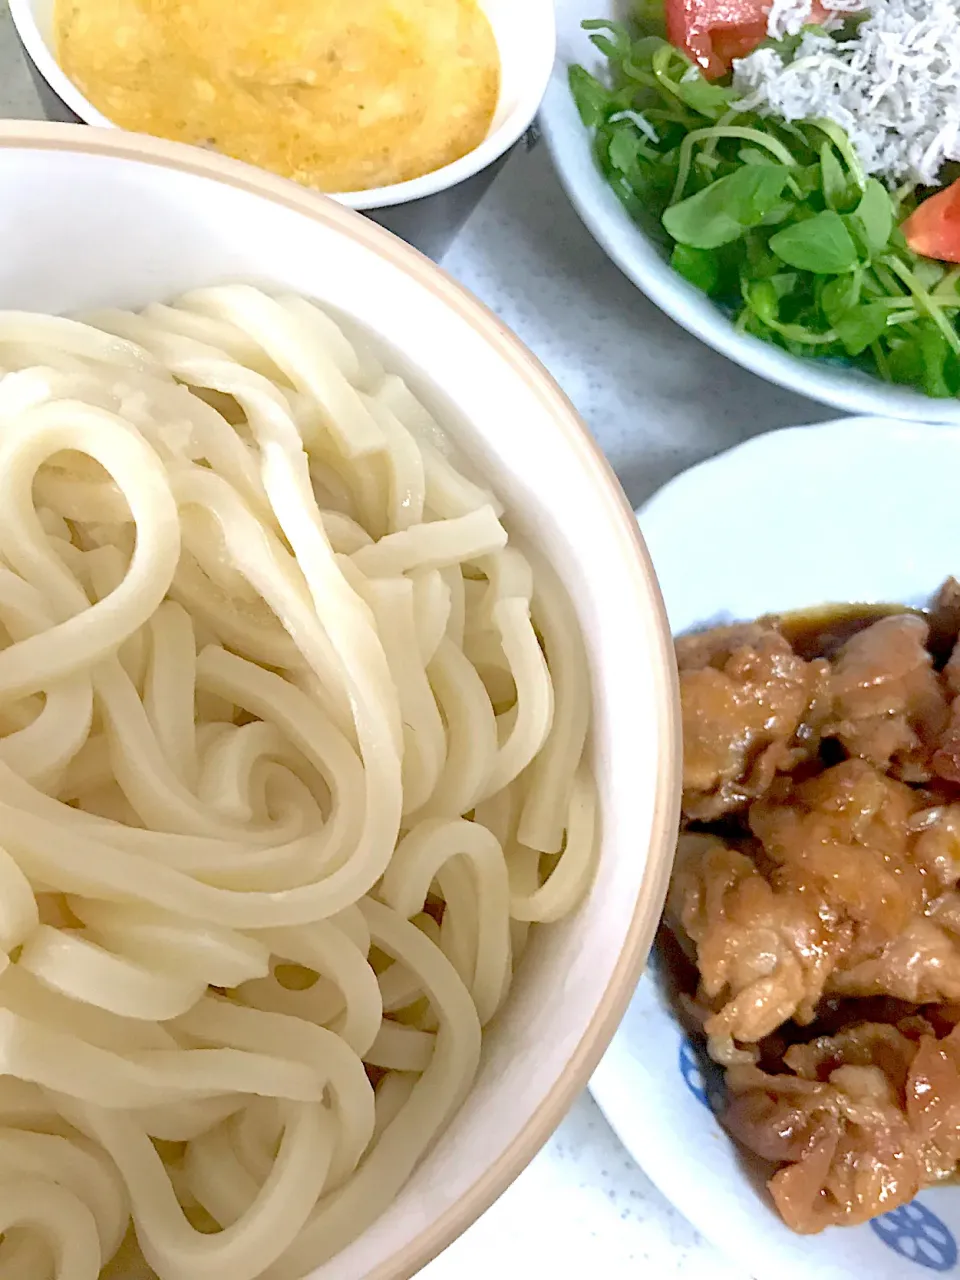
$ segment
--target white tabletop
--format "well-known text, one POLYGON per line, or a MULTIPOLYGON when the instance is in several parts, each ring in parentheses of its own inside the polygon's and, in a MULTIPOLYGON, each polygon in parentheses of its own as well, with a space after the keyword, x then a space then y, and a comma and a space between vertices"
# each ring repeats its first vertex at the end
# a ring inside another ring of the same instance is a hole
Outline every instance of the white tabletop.
MULTIPOLYGON (((566 203, 543 148, 516 152, 446 258, 444 266, 498 313, 548 367, 581 412, 616 469, 634 506, 639 504, 672 475, 754 433, 832 416, 827 410, 764 383, 714 354, 661 315, 607 260, 566 203)), ((661 1196, 624 1151, 586 1094, 531 1166, 480 1222, 421 1274, 431 1280, 490 1280, 576 1274, 619 1280, 749 1280, 716 1253, 661 1196)), ((0 2, 0 117, 41 118, 42 113, 14 42, 5 3, 0 2)))

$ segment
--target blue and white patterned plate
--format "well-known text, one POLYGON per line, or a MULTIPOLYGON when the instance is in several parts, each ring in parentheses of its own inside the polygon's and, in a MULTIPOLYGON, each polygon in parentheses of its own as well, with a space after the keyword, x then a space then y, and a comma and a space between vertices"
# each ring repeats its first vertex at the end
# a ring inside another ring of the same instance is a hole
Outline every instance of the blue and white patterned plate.
MULTIPOLYGON (((685 473, 662 489, 638 515, 658 575, 675 634, 700 624, 750 618, 769 612, 843 601, 924 603, 950 573, 960 577, 960 429, 873 419, 852 419, 768 434, 685 473)), ((760 1169, 736 1147, 715 1118, 723 1099, 722 1074, 690 1043, 674 1017, 654 960, 638 989, 622 1025, 591 1083, 591 1092, 626 1148, 672 1203, 712 1242, 756 1280, 923 1280, 941 1274, 960 1280, 960 1185, 923 1192, 915 1202, 863 1226, 801 1237, 789 1232, 770 1207, 760 1169)))

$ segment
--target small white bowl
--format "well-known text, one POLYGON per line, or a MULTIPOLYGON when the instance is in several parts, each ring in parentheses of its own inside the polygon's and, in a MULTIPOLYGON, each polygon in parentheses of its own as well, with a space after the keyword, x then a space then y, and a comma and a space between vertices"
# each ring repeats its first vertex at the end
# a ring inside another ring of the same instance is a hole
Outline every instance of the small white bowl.
MULTIPOLYGON (((542 99, 555 58, 556 36, 553 0, 479 0, 490 23, 500 56, 501 82, 497 108, 487 136, 474 150, 437 170, 408 181, 358 192, 331 193, 340 203, 362 211, 377 211, 427 200, 447 192, 484 173, 509 152, 530 126, 542 99)), ((105 128, 117 127, 90 102, 64 72, 56 59, 54 33, 54 0, 8 0, 12 19, 31 71, 41 90, 45 112, 51 120, 81 122, 105 128)), ((418 223, 432 232, 417 234, 417 223, 406 222, 391 228, 435 257, 450 237, 448 223, 462 223, 482 194, 486 184, 475 182, 469 203, 448 201, 419 209, 418 223)))
POLYGON ((577 62, 602 77, 604 61, 581 28, 582 20, 597 18, 625 20, 634 6, 627 0, 556 0, 558 56, 540 114, 543 135, 551 153, 561 183, 586 226, 614 262, 665 313, 712 348, 769 381, 853 414, 878 414, 919 421, 960 423, 960 401, 935 399, 908 388, 893 386, 861 371, 813 359, 801 359, 752 336, 738 333, 728 314, 671 268, 661 248, 632 220, 594 162, 591 133, 581 122, 568 85, 568 68, 577 62))
MULTIPOLYGON (((960 431, 879 419, 852 419, 767 434, 690 470, 667 485, 637 514, 662 587, 673 633, 678 634, 698 625, 754 618, 765 613, 842 602, 926 604, 947 576, 960 572, 960 505, 956 500, 956 477, 960 472, 960 431)), ((702 1234, 756 1280, 851 1280, 922 1280, 935 1274, 960 1275, 960 1194, 954 1185, 926 1191, 913 1203, 858 1228, 832 1228, 817 1236, 795 1236, 779 1219, 765 1193, 759 1164, 739 1150, 716 1120, 710 1104, 719 1098, 723 1074, 692 1046, 676 1020, 653 962, 591 1084, 591 1091, 618 1136, 649 1177, 702 1234)))
POLYGON ((679 803, 679 739, 675 671, 666 618, 651 567, 623 493, 595 443, 549 375, 496 318, 433 264, 358 214, 276 177, 201 150, 117 131, 0 121, 0 307, 71 313, 105 306, 136 307, 209 282, 240 279, 307 294, 368 336, 390 368, 404 376, 499 494, 518 525, 554 566, 579 616, 591 668, 594 748, 602 831, 596 881, 578 913, 535 933, 507 1003, 486 1037, 479 1075, 463 1107, 384 1216, 313 1276, 313 1280, 407 1280, 487 1208, 537 1151, 583 1087, 622 1015, 647 955, 666 887, 679 803))

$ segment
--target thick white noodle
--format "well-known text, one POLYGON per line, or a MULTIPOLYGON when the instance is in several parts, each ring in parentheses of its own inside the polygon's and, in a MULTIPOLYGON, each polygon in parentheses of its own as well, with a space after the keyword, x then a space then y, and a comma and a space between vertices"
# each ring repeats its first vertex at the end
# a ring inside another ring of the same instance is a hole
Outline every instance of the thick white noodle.
POLYGON ((588 762, 589 681, 574 609, 551 569, 521 547, 496 497, 462 472, 441 429, 405 384, 312 302, 232 284, 203 289, 135 314, 112 309, 81 320, 0 312, 0 1280, 99 1280, 151 1271, 162 1280, 299 1280, 358 1236, 389 1204, 470 1091, 483 1033, 508 995, 532 926, 571 913, 589 890, 599 837, 596 796, 588 762))

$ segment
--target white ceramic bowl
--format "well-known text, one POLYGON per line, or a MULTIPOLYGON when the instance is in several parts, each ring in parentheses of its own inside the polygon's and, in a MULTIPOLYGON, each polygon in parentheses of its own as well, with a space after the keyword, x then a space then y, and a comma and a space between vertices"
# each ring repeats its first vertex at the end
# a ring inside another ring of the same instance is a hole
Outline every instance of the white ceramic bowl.
POLYGON ((577 62, 602 76, 604 61, 579 25, 587 18, 624 19, 633 7, 630 0, 556 0, 558 56, 540 114, 543 135, 551 153, 560 181, 587 227, 615 263, 658 306, 684 328, 727 357, 769 381, 851 413, 876 414, 923 421, 960 423, 960 401, 933 399, 910 389, 891 386, 859 370, 795 356, 751 336, 738 333, 728 315, 706 296, 672 270, 660 247, 632 220, 600 172, 593 158, 591 134, 581 122, 566 81, 569 67, 577 62))
POLYGON ((1 122, 0 127, 0 307, 62 312, 112 305, 134 307, 207 282, 236 278, 296 290, 319 300, 347 323, 365 331, 391 368, 404 375, 499 493, 516 521, 556 567, 575 605, 586 638, 594 696, 594 746, 603 828, 598 875, 588 899, 572 918, 538 932, 523 960, 511 998, 488 1035, 476 1086, 461 1111, 388 1212, 344 1252, 315 1273, 315 1280, 404 1280, 444 1247, 499 1195, 549 1135, 586 1081, 619 1021, 645 960, 664 895, 679 803, 679 743, 674 669, 667 625, 652 569, 620 487, 585 428, 550 377, 498 320, 428 261, 353 211, 258 171, 196 149, 120 133, 71 126, 1 122))
MULTIPOLYGON (((527 130, 541 102, 554 62, 556 39, 553 0, 479 0, 493 31, 501 61, 501 85, 497 109, 486 138, 474 150, 453 162, 416 179, 358 192, 338 193, 333 197, 351 208, 367 211, 390 209, 438 197, 478 177, 504 157, 527 130)), ((93 105, 59 67, 54 50, 54 0, 9 0, 10 12, 30 68, 42 90, 45 111, 52 120, 77 120, 92 125, 111 129, 114 124, 93 105)), ((435 257, 481 197, 485 183, 473 182, 469 200, 439 200, 420 207, 417 220, 408 219, 395 225, 383 218, 390 228, 435 257)))
MULTIPOLYGON (((697 467, 665 486, 638 514, 659 577, 674 634, 702 624, 747 619, 769 612, 840 602, 925 604, 948 575, 960 573, 960 509, 954 496, 960 467, 960 431, 877 419, 849 420, 767 434, 697 467)), ((926 1191, 913 1203, 864 1226, 830 1230, 818 1236, 795 1236, 784 1226, 764 1195, 759 1168, 740 1152, 715 1119, 710 1103, 718 1098, 723 1075, 691 1046, 673 1015, 652 963, 605 1058, 590 1084, 595 1098, 633 1157, 678 1209, 753 1280, 844 1280, 922 1280, 935 1274, 960 1275, 960 1193, 954 1185, 926 1191)))

